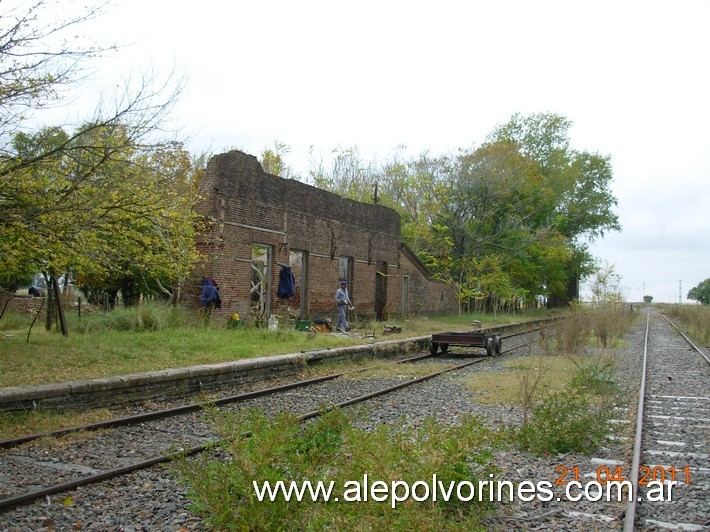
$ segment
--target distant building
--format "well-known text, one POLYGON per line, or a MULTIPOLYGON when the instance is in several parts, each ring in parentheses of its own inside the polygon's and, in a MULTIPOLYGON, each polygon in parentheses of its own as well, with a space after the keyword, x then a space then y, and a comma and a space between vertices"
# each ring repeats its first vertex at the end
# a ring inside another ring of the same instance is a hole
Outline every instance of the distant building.
MULTIPOLYGON (((383 319, 413 314, 431 314, 456 311, 457 304, 452 290, 447 285, 429 280, 427 269, 401 241, 401 223, 398 213, 384 206, 357 202, 294 180, 285 179, 265 173, 255 157, 236 150, 213 157, 207 165, 198 211, 208 222, 207 229, 198 240, 198 248, 205 257, 191 286, 199 286, 201 277, 214 279, 219 286, 222 303, 219 313, 226 316, 236 312, 248 321, 265 320, 272 314, 308 319, 320 317, 332 318, 335 312, 334 295, 342 278, 348 280, 351 297, 359 317, 383 319), (277 296, 281 271, 289 267, 293 276, 293 297, 287 300, 277 296)), ((187 290, 186 304, 199 306, 199 290, 187 290)))

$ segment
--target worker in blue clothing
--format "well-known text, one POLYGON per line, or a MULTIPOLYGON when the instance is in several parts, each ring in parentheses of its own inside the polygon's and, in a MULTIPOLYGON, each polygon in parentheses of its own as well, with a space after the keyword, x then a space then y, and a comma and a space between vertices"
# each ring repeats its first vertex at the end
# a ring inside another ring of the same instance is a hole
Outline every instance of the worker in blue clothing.
POLYGON ((209 278, 202 278, 201 283, 202 288, 200 301, 202 306, 206 311, 211 312, 212 308, 220 309, 222 303, 217 282, 213 279, 209 278))
POLYGON ((352 307, 352 303, 349 297, 346 280, 340 280, 340 288, 336 291, 335 300, 338 311, 338 321, 336 327, 336 331, 345 332, 351 329, 347 321, 346 312, 349 307, 352 307))

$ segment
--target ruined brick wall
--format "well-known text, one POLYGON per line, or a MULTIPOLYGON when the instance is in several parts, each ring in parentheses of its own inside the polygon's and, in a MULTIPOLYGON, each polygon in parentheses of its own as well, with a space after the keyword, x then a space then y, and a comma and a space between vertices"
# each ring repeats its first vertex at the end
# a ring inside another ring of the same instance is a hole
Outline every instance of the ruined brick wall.
POLYGON ((0 312, 3 308, 7 311, 16 311, 24 314, 33 319, 39 310, 43 308, 44 310, 42 314, 46 311, 46 305, 43 297, 34 297, 27 295, 19 295, 4 291, 0 291, 0 312))
POLYGON ((400 279, 408 278, 406 299, 403 293, 403 304, 402 313, 409 315, 434 315, 455 312, 459 306, 452 289, 444 283, 431 281, 427 270, 407 247, 402 245, 400 255, 400 279))
MULTIPOLYGON (((195 306, 199 304, 199 279, 203 276, 213 278, 219 283, 223 305, 218 314, 223 316, 236 312, 249 320, 251 303, 253 246, 267 245, 271 252, 268 277, 270 313, 285 315, 287 303, 292 309, 291 314, 299 314, 300 294, 289 302, 278 299, 277 290, 281 265, 290 265, 291 251, 303 252, 306 265, 304 277, 297 279, 298 289, 304 284, 303 318, 333 317, 335 313, 334 298, 340 276, 340 257, 350 257, 352 267, 349 290, 359 316, 375 317, 378 269, 386 279, 386 292, 381 292, 386 311, 398 314, 402 309, 402 270, 412 268, 409 285, 417 301, 432 297, 431 285, 415 266, 407 266, 408 259, 400 254, 400 217, 394 210, 378 205, 356 202, 294 180, 285 179, 265 173, 255 157, 238 151, 232 151, 212 158, 206 168, 202 196, 198 210, 209 222, 209 227, 199 239, 198 248, 206 257, 186 294, 186 302, 195 306)), ((426 313, 433 305, 424 305, 426 313)), ((439 300, 434 307, 439 311, 439 300)))

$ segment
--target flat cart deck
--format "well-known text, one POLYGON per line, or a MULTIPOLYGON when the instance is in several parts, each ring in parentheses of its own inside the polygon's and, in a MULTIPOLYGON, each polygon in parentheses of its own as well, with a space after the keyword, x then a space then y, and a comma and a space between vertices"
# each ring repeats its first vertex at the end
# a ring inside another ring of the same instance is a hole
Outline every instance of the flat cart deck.
POLYGON ((501 351, 501 343, 500 334, 496 332, 490 333, 486 333, 469 331, 467 332, 452 332, 432 334, 431 341, 431 351, 432 355, 436 355, 440 348, 442 353, 447 353, 449 346, 478 347, 485 348, 487 356, 492 356, 494 352, 497 354, 501 351))

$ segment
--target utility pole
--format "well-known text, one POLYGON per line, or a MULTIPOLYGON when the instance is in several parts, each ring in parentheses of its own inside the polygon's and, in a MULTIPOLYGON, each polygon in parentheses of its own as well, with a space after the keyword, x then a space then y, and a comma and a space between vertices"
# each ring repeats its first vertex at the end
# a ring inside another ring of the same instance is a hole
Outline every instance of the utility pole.
POLYGON ((683 305, 682 304, 682 280, 679 280, 679 304, 683 305))

